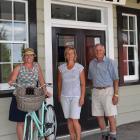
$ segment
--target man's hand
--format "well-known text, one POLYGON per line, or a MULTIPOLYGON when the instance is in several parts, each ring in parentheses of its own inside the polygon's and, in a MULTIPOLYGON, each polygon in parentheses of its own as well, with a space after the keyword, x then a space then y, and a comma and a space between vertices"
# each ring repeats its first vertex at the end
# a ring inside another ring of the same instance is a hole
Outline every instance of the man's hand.
POLYGON ((112 100, 113 105, 117 105, 118 103, 118 96, 113 95, 112 100))

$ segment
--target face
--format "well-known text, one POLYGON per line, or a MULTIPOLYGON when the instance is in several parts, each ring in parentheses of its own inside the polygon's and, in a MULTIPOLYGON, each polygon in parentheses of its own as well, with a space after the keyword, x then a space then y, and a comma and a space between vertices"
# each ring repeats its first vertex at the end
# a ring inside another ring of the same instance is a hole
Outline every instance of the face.
POLYGON ((105 52, 105 50, 103 46, 99 45, 97 46, 96 46, 95 50, 95 54, 97 59, 102 60, 104 56, 105 52))
POLYGON ((30 54, 26 54, 25 56, 24 54, 24 60, 23 58, 24 62, 25 63, 33 63, 34 59, 34 55, 30 54))
POLYGON ((68 50, 67 55, 66 53, 66 57, 67 61, 74 61, 75 57, 74 50, 70 50, 72 49, 68 50))

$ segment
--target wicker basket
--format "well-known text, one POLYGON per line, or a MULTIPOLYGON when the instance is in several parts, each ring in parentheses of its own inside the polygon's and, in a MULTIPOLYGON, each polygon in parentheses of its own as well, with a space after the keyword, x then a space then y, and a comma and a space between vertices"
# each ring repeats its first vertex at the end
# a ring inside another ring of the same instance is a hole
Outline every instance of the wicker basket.
POLYGON ((17 108, 20 110, 27 112, 36 111, 40 108, 42 104, 45 99, 45 95, 42 89, 35 88, 34 91, 34 95, 26 95, 26 88, 18 88, 20 87, 16 88, 15 92, 16 94, 15 93, 17 104, 17 108))

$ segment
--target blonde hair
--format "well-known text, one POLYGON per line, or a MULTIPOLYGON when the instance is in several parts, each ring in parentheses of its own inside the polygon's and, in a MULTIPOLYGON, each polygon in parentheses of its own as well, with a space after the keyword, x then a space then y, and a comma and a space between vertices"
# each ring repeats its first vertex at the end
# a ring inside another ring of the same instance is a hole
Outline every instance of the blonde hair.
POLYGON ((66 47, 64 53, 65 60, 67 63, 67 53, 71 50, 73 50, 74 54, 74 62, 78 61, 77 60, 77 56, 76 49, 71 47, 66 47))

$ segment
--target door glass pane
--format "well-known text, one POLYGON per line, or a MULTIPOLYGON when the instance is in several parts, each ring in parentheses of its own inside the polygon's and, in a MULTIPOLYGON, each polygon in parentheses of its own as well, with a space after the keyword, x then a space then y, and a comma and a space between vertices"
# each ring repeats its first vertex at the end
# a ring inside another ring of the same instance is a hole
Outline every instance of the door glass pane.
POLYGON ((133 31, 128 32, 130 33, 130 45, 136 45, 136 39, 135 32, 133 31))
POLYGON ((0 43, 0 62, 10 62, 11 60, 11 45, 10 44, 0 43))
POLYGON ((128 60, 134 60, 134 47, 128 47, 128 60))
POLYGON ((135 69, 134 62, 129 62, 129 75, 134 75, 135 74, 134 70, 135 72, 134 67, 135 69))
POLYGON ((75 20, 76 20, 76 8, 72 6, 61 5, 53 4, 51 6, 51 17, 53 18, 60 19, 75 20))
POLYGON ((1 0, 0 1, 0 19, 12 20, 12 2, 11 1, 1 0))
POLYGON ((27 32, 26 28, 26 24, 25 23, 15 22, 14 25, 14 40, 17 41, 17 40, 20 41, 26 41, 27 40, 26 35, 26 30, 27 32))
POLYGON ((0 21, 0 40, 12 40, 12 22, 0 21))
POLYGON ((14 44, 13 47, 13 63, 21 63, 22 61, 22 54, 23 50, 25 47, 25 45, 23 44, 14 44))
POLYGON ((129 17, 129 29, 131 30, 135 30, 135 18, 133 17, 129 17))
POLYGON ((0 79, 0 83, 7 83, 9 75, 11 71, 11 65, 9 64, 0 64, 0 75, 1 73, 0 79))
POLYGON ((78 6, 77 11, 77 20, 80 21, 95 22, 101 23, 101 10, 94 9, 80 8, 78 6))
POLYGON ((128 17, 126 16, 122 16, 123 20, 122 18, 123 25, 122 23, 123 27, 123 30, 127 30, 128 28, 128 17))
POLYGON ((128 44, 128 32, 127 31, 123 31, 122 34, 123 44, 128 44))
POLYGON ((18 2, 14 2, 14 19, 17 20, 25 21, 25 3, 18 2))
POLYGON ((75 36, 60 35, 58 35, 58 62, 65 62, 64 53, 65 47, 71 46, 69 47, 74 47, 75 43, 74 45, 75 36))

